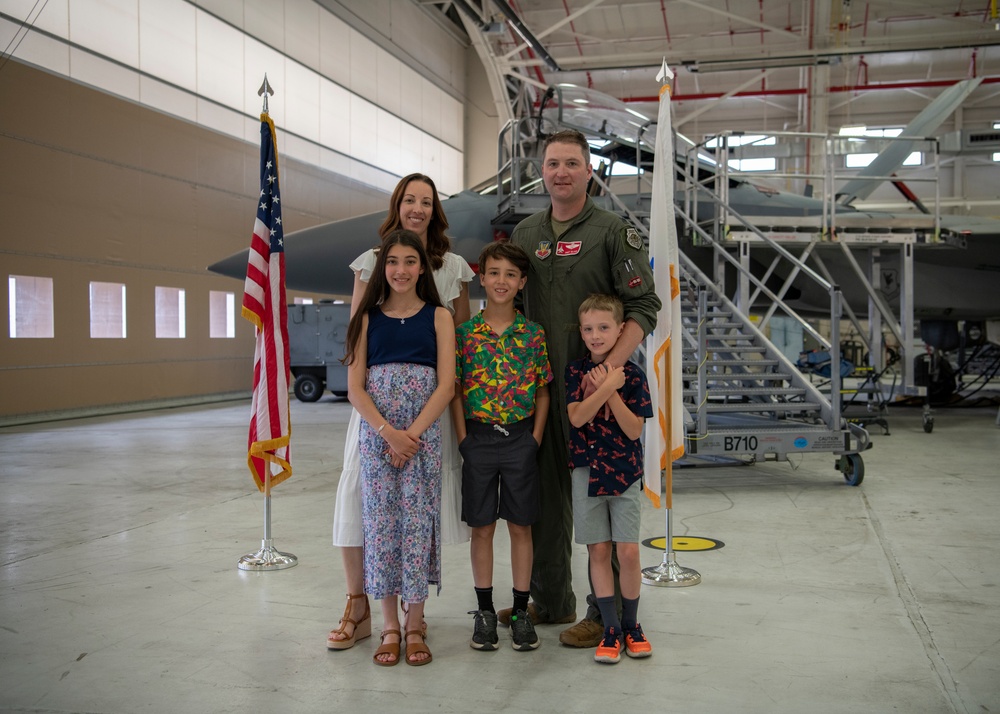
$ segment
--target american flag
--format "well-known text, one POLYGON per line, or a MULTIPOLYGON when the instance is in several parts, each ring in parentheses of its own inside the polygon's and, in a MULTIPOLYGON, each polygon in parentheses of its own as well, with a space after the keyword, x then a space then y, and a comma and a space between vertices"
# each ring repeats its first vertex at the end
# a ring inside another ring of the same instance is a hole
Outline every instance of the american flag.
MULTIPOLYGON (((666 506, 670 509, 672 497, 670 481, 671 463, 684 455, 684 411, 682 397, 682 336, 679 276, 679 254, 673 196, 674 157, 670 109, 670 85, 664 83, 660 92, 655 151, 650 223, 649 246, 655 285, 662 291, 669 290, 669 299, 663 301, 655 329, 647 338, 646 350, 654 419, 646 423, 644 478, 644 491, 657 508, 660 504, 660 475, 666 473, 666 506)), ((674 77, 664 61, 658 80, 668 81, 674 77)))
POLYGON ((266 113, 261 115, 260 193, 249 256, 241 314, 256 326, 256 343, 254 361, 252 410, 248 437, 248 464, 259 490, 264 491, 290 477, 289 364, 283 235, 279 189, 277 156, 274 123, 266 113))

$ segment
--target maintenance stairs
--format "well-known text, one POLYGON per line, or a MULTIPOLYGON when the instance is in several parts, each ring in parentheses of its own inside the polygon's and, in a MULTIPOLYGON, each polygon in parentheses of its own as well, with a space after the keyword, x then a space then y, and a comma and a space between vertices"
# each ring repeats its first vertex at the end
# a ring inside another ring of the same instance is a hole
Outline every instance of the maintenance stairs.
POLYGON ((691 417, 686 429, 686 457, 697 459, 787 460, 789 454, 832 453, 839 455, 837 466, 852 486, 861 482, 864 472, 860 452, 868 448, 868 432, 839 418, 828 397, 820 392, 714 284, 697 267, 682 258, 680 277, 683 332, 683 396, 686 413, 691 417))

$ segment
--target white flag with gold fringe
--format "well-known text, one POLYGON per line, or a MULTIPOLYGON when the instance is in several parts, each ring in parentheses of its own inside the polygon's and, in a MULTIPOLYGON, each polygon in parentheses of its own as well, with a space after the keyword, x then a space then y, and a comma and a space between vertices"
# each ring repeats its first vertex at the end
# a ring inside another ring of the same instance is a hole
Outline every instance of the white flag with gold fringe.
MULTIPOLYGON (((673 75, 665 61, 656 79, 661 82, 655 146, 649 240, 649 251, 655 284, 661 296, 669 294, 669 299, 663 299, 656 327, 646 340, 647 376, 650 386, 654 419, 647 421, 645 447, 644 490, 655 506, 660 507, 660 474, 684 453, 684 414, 682 398, 683 387, 681 366, 682 346, 679 270, 679 254, 674 205, 674 162, 670 94, 673 75)), ((666 507, 670 508, 671 488, 668 479, 666 507)))

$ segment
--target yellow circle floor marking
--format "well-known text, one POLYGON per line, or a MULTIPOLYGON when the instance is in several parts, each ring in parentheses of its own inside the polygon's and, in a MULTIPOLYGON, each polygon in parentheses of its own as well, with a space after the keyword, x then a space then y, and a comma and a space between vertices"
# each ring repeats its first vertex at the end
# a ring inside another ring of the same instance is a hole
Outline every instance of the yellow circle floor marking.
MULTIPOLYGON (((673 547, 673 551, 705 551, 719 549, 726 545, 721 541, 708 538, 693 536, 684 536, 682 537, 674 536, 672 541, 673 547)), ((657 537, 643 541, 643 545, 652 548, 660 550, 664 550, 666 541, 666 537, 657 537)))

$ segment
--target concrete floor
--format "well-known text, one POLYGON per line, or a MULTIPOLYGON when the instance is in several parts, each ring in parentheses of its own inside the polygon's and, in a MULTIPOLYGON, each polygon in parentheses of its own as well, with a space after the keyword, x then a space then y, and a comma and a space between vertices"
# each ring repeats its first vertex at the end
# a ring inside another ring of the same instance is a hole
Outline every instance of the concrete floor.
MULTIPOLYGON (((272 501, 274 545, 299 557, 299 566, 286 570, 255 574, 236 569, 237 558, 260 548, 264 506, 245 465, 248 402, 0 428, 0 710, 7 712, 160 712, 607 711, 625 704, 633 711, 738 712, 1000 712, 1000 525, 1000 434, 994 411, 940 410, 932 435, 922 432, 919 410, 891 411, 892 436, 875 435, 862 487, 847 487, 829 456, 812 456, 781 464, 679 470, 675 482, 675 534, 719 539, 721 550, 677 553, 679 563, 700 571, 704 582, 691 588, 643 587, 640 618, 656 650, 652 659, 601 666, 587 652, 558 645, 558 627, 541 627, 542 648, 534 652, 476 652, 468 647, 474 603, 467 546, 446 547, 443 592, 427 604, 434 662, 425 668, 377 668, 370 662, 374 637, 345 652, 327 652, 324 638, 342 613, 345 589, 338 552, 330 546, 330 527, 349 406, 328 396, 315 405, 292 401, 294 477, 275 489, 272 501)), ((510 588, 506 536, 498 536, 496 587, 501 594, 510 588)), ((663 535, 663 514, 645 504, 643 536, 663 535)), ((573 557, 578 594, 586 593, 585 550, 578 546, 573 557)), ((663 556, 650 548, 643 560, 655 566, 663 556)))

